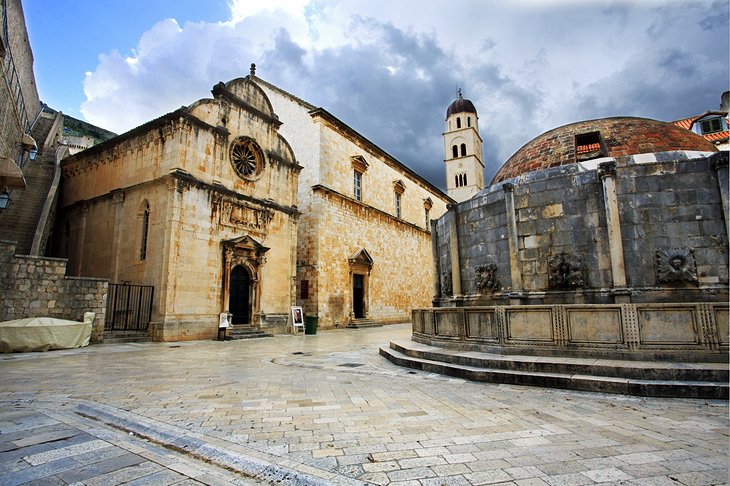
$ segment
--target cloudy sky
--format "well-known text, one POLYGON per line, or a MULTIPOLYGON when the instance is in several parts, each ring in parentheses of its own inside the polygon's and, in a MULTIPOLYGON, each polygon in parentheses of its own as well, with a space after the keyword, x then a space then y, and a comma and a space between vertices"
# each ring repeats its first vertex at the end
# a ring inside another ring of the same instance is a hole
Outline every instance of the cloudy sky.
POLYGON ((330 112, 439 187, 444 187, 442 135, 446 108, 456 97, 457 87, 477 106, 488 180, 511 154, 542 132, 573 121, 617 115, 640 116, 671 121, 719 108, 721 92, 729 89, 729 0, 450 0, 104 0, 23 0, 35 63, 35 71, 42 100, 54 108, 118 133, 209 95, 213 84, 249 74, 249 63, 256 62, 258 76, 330 112))

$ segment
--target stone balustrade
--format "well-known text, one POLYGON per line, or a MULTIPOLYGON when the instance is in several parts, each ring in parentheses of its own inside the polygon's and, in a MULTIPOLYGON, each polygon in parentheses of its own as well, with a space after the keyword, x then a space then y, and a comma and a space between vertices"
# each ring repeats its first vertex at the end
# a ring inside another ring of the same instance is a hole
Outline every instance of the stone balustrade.
POLYGON ((643 303, 639 304, 607 304, 484 306, 416 309, 412 311, 413 340, 421 343, 469 351, 546 356, 565 356, 638 360, 727 361, 729 308, 728 303, 701 303, 657 304, 643 303))

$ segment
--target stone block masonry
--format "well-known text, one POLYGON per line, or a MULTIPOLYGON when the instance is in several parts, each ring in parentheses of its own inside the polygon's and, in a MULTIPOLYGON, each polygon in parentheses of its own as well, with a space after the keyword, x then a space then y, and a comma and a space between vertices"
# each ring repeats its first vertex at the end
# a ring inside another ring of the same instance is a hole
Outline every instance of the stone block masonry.
POLYGON ((727 172, 726 152, 713 155, 676 151, 662 154, 663 162, 645 162, 641 157, 623 156, 601 162, 591 161, 593 165, 567 164, 521 175, 503 184, 492 185, 470 200, 459 204, 438 222, 435 234, 441 288, 435 303, 437 307, 467 305, 505 305, 513 299, 521 299, 516 304, 597 304, 666 302, 726 302, 728 294, 727 235, 725 186, 721 183, 727 172), (477 287, 476 271, 488 265, 497 266, 492 272, 497 285, 481 289, 477 287), (459 285, 445 281, 445 277, 460 278, 459 285), (514 219, 516 230, 511 238, 510 218, 514 219), (457 218, 454 231, 447 223, 457 218), (453 251, 449 242, 458 240, 453 251))
POLYGON ((85 311, 96 313, 92 331, 91 343, 101 342, 103 335, 108 287, 108 279, 70 277, 66 276, 66 259, 49 258, 15 255, 16 243, 0 240, 0 321, 11 320, 32 317, 49 317, 79 321, 83 321, 85 311))

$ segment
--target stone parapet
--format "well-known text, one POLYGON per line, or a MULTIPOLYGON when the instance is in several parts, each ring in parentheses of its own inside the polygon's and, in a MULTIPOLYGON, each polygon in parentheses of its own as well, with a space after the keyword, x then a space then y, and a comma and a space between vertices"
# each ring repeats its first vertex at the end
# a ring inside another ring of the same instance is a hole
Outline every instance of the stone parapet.
POLYGON ((16 244, 12 242, 0 241, 0 321, 11 320, 32 317, 49 317, 79 321, 83 321, 85 312, 92 312, 96 315, 92 331, 91 342, 101 342, 103 335, 108 287, 108 279, 66 277, 66 259, 49 258, 14 255, 16 244))
POLYGON ((729 307, 727 303, 683 303, 679 304, 614 304, 507 306, 416 309, 412 311, 413 340, 425 344, 465 350, 507 354, 522 354, 541 356, 564 356, 637 360, 726 361, 729 341, 728 335, 729 307))

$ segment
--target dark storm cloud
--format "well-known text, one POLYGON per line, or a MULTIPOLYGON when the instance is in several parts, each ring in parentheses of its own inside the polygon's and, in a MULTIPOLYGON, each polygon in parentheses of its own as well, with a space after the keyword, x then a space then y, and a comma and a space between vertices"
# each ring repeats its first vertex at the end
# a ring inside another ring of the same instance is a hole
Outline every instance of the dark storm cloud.
POLYGON ((404 32, 389 24, 382 24, 370 19, 355 19, 351 30, 368 34, 360 44, 326 49, 313 53, 306 69, 300 61, 302 52, 287 35, 279 34, 274 48, 265 54, 261 72, 264 78, 286 89, 294 76, 298 77, 295 94, 318 106, 322 106, 380 147, 439 187, 443 186, 443 144, 441 136, 444 126, 446 108, 455 98, 453 62, 431 36, 404 32), (293 58, 286 53, 298 53, 293 58))
POLYGON ((249 63, 256 62, 260 77, 311 103, 324 108, 439 187, 444 186, 443 139, 445 112, 460 87, 478 109, 487 179, 522 145, 547 130, 574 121, 621 115, 641 116, 670 121, 718 108, 721 91, 728 90, 730 37, 728 30, 728 1, 592 1, 577 2, 522 0, 513 2, 482 1, 460 3, 457 9, 440 2, 405 0, 391 5, 382 0, 335 2, 316 0, 307 4, 303 15, 273 9, 246 16, 231 24, 188 24, 182 28, 173 22, 162 22, 145 33, 136 50, 128 58, 115 53, 102 55, 95 71, 88 74, 84 85, 87 99, 82 111, 93 122, 120 132, 198 98, 207 96, 213 83, 247 75, 249 63))

